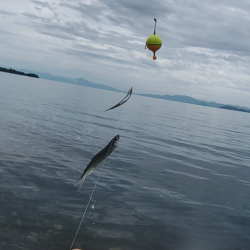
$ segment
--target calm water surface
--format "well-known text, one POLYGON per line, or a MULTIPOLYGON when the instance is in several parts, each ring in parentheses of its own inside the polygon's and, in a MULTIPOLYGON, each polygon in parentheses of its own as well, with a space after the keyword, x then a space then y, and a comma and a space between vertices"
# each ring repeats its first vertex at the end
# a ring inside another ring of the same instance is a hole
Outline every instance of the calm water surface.
POLYGON ((51 249, 69 249, 101 168, 100 166, 87 178, 80 193, 74 184, 92 157, 98 152, 118 133, 121 137, 119 145, 106 162, 89 208, 75 242, 74 246, 86 250, 169 250, 222 250, 250 250, 250 114, 167 101, 132 95, 131 99, 122 107, 108 112, 103 111, 121 100, 125 94, 89 88, 50 81, 0 73, 0 238, 0 249, 51 249))

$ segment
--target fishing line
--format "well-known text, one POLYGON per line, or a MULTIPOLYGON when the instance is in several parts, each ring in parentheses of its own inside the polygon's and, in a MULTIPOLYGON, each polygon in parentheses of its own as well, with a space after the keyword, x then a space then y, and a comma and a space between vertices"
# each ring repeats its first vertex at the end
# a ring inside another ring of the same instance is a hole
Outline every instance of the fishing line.
MULTIPOLYGON (((70 250, 71 250, 74 244, 76 238, 78 234, 82 224, 84 218, 88 209, 90 202, 92 199, 92 197, 94 193, 100 177, 103 169, 109 152, 112 145, 113 144, 111 144, 108 151, 104 161, 102 165, 101 169, 98 176, 93 189, 89 199, 86 207, 81 218, 81 221, 80 222, 77 230, 71 245, 70 248, 70 250)), ((123 112, 125 107, 123 107, 122 114, 121 113, 120 117, 117 128, 116 127, 115 134, 116 134, 120 126, 122 115, 123 117, 123 112)))

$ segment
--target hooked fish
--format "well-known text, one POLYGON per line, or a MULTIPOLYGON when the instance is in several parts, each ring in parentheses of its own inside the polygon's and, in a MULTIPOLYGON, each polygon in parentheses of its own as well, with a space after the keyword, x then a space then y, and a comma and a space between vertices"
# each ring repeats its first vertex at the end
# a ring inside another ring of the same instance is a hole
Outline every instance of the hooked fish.
POLYGON ((118 103, 112 107, 106 110, 104 111, 106 111, 116 108, 120 106, 126 102, 127 102, 130 97, 132 94, 133 87, 131 87, 128 92, 125 98, 124 98, 118 103))
POLYGON ((93 157, 87 166, 84 170, 83 173, 79 179, 75 184, 80 183, 80 186, 79 191, 87 175, 91 174, 94 169, 104 160, 109 156, 118 145, 119 140, 120 136, 118 135, 116 135, 102 150, 93 157))

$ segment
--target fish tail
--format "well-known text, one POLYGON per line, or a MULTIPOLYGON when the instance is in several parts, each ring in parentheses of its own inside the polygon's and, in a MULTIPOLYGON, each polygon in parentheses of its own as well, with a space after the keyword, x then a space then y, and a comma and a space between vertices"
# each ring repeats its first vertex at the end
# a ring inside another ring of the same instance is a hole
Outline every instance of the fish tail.
POLYGON ((78 191, 80 191, 82 186, 85 179, 85 177, 81 177, 74 185, 75 187, 78 183, 79 184, 79 188, 78 191))

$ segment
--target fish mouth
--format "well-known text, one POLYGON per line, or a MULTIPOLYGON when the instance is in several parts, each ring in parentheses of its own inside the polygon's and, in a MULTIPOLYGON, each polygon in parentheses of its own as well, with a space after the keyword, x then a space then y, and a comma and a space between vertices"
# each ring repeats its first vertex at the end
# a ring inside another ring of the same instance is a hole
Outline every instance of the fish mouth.
POLYGON ((116 137, 115 135, 115 139, 113 144, 115 147, 118 146, 120 136, 118 134, 116 137))

